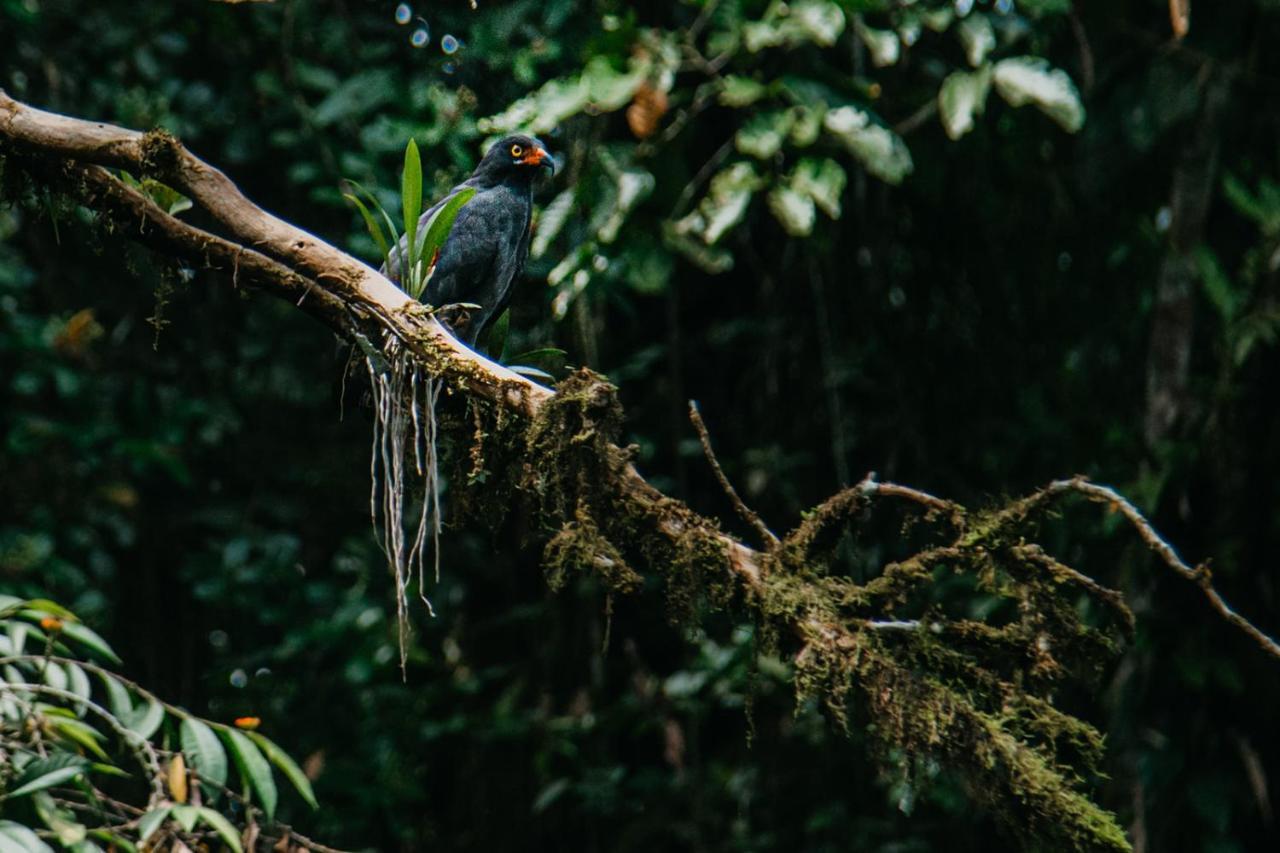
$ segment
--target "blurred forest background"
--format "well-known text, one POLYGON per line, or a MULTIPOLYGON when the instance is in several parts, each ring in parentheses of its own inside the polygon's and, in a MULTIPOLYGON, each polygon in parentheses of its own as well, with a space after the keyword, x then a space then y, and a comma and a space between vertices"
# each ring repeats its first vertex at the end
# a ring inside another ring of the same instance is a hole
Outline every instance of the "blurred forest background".
MULTIPOLYGON (((1191 563, 1209 559, 1222 592, 1265 630, 1280 631, 1275 568, 1280 546, 1280 52, 1280 2, 1196 3, 1187 37, 1175 41, 1168 0, 951 2, 702 0, 641 4, 594 0, 454 0, 406 5, 372 0, 88 3, 0 0, 0 88, 38 107, 136 128, 167 127, 267 209, 371 261, 376 254, 340 183, 355 178, 395 210, 401 152, 411 136, 421 145, 430 196, 466 177, 488 136, 513 126, 538 131, 564 165, 540 194, 539 238, 512 312, 510 352, 554 345, 619 384, 641 470, 657 485, 747 537, 701 456, 685 401, 698 399, 730 478, 776 530, 866 471, 976 505, 1082 472, 1130 494, 1191 563)), ((213 720, 251 715, 314 776, 319 812, 286 795, 280 811, 302 831, 337 847, 413 849, 992 851, 1014 846, 944 772, 929 789, 909 791, 812 708, 795 709, 783 661, 761 664, 752 738, 743 708, 754 653, 749 626, 721 613, 692 633, 668 624, 659 578, 614 604, 607 648, 604 591, 588 577, 553 595, 510 531, 448 530, 434 620, 417 610, 407 683, 398 673, 392 584, 368 523, 369 416, 337 393, 343 360, 328 332, 290 305, 253 297, 124 244, 53 199, 42 210, 0 209, 0 591, 65 603, 113 643, 131 678, 213 720)), ((1104 512, 1079 506, 1048 525, 1041 539, 1072 565, 1123 591, 1138 615, 1137 638, 1078 710, 1108 733, 1107 773, 1095 796, 1125 824, 1138 851, 1275 850, 1280 686, 1275 663, 1228 627, 1104 512)), ((861 566, 892 559, 897 528, 873 523, 849 549, 861 566)))

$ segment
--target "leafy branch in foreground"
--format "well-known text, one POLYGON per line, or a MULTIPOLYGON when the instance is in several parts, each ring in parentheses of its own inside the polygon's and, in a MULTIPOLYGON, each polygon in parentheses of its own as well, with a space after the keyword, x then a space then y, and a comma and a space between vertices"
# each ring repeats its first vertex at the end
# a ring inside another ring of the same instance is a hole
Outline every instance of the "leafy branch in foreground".
POLYGON ((109 645, 73 613, 51 601, 0 596, 0 817, 0 850, 49 851, 51 842, 74 851, 160 849, 166 840, 191 846, 218 842, 239 853, 243 828, 265 818, 270 834, 310 845, 273 821, 279 796, 273 770, 284 776, 308 805, 318 807, 308 778, 286 752, 262 734, 199 718, 165 701, 109 668, 121 662, 109 645))

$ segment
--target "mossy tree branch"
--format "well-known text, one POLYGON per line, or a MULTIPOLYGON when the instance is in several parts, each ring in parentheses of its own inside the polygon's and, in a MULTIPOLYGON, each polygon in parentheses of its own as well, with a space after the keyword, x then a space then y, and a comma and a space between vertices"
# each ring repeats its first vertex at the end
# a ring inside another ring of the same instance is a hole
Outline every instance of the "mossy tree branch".
POLYGON ((978 512, 905 486, 868 479, 815 507, 793 531, 760 553, 645 482, 617 441, 623 417, 613 386, 585 369, 560 382, 554 394, 463 347, 425 309, 368 266, 253 205, 232 182, 161 130, 144 134, 36 110, 0 94, 0 152, 33 177, 104 216, 120 233, 299 304, 344 337, 365 326, 386 333, 467 402, 468 413, 455 419, 451 434, 461 445, 458 503, 484 506, 488 519, 521 502, 536 520, 549 580, 557 585, 571 569, 596 573, 616 592, 628 592, 642 581, 633 565, 663 579, 675 615, 694 619, 702 608, 736 601, 751 613, 763 648, 793 656, 797 693, 821 700, 836 723, 848 726, 851 714, 865 719, 883 758, 898 762, 912 778, 926 782, 933 762, 963 775, 977 799, 998 812, 1013 833, 1062 850, 1129 850, 1116 819, 1084 794, 1101 758, 1102 737, 1093 727, 1053 707, 1055 688, 1094 679, 1133 623, 1120 595, 1054 559, 1026 536, 1057 496, 1074 492, 1118 506, 1167 566, 1201 584, 1217 610, 1275 655, 1276 643, 1226 606, 1209 584, 1207 571, 1187 567, 1133 506, 1111 490, 1076 477, 991 511, 978 512), (935 541, 860 584, 831 571, 840 537, 883 500, 906 503, 935 541), (102 167, 121 169, 175 186, 208 212, 224 234, 204 232, 170 216, 102 167), (966 591, 941 596, 939 579, 962 577, 966 591), (986 619, 972 618, 976 599, 985 600, 986 619), (1081 616, 1080 599, 1096 603, 1081 616))

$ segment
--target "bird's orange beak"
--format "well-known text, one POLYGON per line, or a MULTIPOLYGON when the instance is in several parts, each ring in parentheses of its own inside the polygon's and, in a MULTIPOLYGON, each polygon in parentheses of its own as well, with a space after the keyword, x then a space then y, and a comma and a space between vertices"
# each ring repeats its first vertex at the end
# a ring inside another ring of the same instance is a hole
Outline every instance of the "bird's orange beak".
POLYGON ((528 166, 541 166, 549 168, 553 173, 555 169, 555 160, 546 149, 539 146, 535 146, 528 149, 520 161, 528 166))

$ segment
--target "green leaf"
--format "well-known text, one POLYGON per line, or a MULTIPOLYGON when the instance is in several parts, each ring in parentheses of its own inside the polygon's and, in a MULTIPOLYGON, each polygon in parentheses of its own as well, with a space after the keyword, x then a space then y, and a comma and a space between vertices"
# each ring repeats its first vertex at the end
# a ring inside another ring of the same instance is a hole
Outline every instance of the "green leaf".
POLYGON ((107 763, 111 760, 99 744, 99 740, 105 739, 101 733, 81 721, 72 719, 56 719, 49 722, 50 728, 67 739, 83 747, 107 763))
POLYGON ((380 225, 362 201, 355 194, 344 193, 342 197, 356 207, 365 223, 367 230, 378 249, 381 261, 385 262, 390 257, 390 245, 380 225))
POLYGON ((90 837, 107 844, 109 848, 113 848, 124 853, 137 853, 137 847, 130 841, 124 837, 103 829, 90 829, 88 833, 90 837))
POLYGON ((134 732, 144 739, 149 739, 159 727, 163 721, 165 712, 163 705, 153 698, 146 698, 146 705, 141 705, 134 708, 125 716, 121 717, 121 722, 130 730, 134 732))
POLYGON ((118 679, 105 672, 99 672, 99 676, 104 686, 108 700, 108 708, 115 717, 122 721, 132 713, 133 704, 127 689, 118 679))
POLYGON ((825 214, 834 220, 841 216, 841 199, 847 180, 846 171, 835 161, 828 158, 819 159, 805 158, 799 163, 791 179, 791 188, 810 197, 825 214))
POLYGON ((722 105, 733 108, 741 108, 749 106, 759 100, 767 94, 768 90, 764 84, 750 78, 736 75, 728 75, 723 78, 717 100, 722 105))
POLYGON ((997 91, 1014 108, 1029 103, 1034 105, 1068 132, 1075 133, 1082 127, 1085 120, 1085 110, 1076 86, 1065 71, 1050 66, 1045 60, 1028 56, 1003 59, 995 64, 993 78, 997 91))
POLYGON ((476 188, 468 187, 454 194, 437 209, 428 223, 419 251, 414 257, 423 259, 426 272, 417 293, 409 292, 416 299, 420 299, 427 280, 432 272, 437 255, 446 242, 460 211, 472 198, 476 192, 476 188))
POLYGON ((763 182, 749 162, 742 161, 733 164, 717 173, 711 180, 707 195, 700 201, 698 208, 673 225, 674 234, 681 236, 697 236, 706 245, 713 245, 726 233, 740 222, 745 215, 751 199, 763 182))
POLYGON ((95 632, 82 623, 66 621, 61 632, 63 636, 68 638, 83 646, 100 657, 114 664, 122 663, 121 659, 107 643, 95 632))
MULTIPOLYGON (((65 782, 80 775, 85 771, 86 763, 77 756, 68 755, 68 757, 75 759, 75 763, 71 763, 61 767, 43 772, 30 780, 24 782, 3 796, 7 799, 21 797, 65 782)), ((22 776, 23 780, 32 775, 29 766, 22 776)))
POLYGON ((33 800, 37 814, 44 823, 55 835, 64 848, 74 849, 86 839, 87 828, 76 820, 73 812, 59 808, 48 792, 42 791, 34 795, 33 800))
POLYGON ((163 806, 146 813, 138 820, 139 842, 146 842, 169 816, 172 806, 163 806))
MULTIPOLYGON (((83 669, 73 664, 67 664, 65 667, 71 692, 83 699, 90 700, 92 693, 92 689, 88 678, 83 669)), ((83 706, 80 706, 80 713, 83 713, 83 706)))
POLYGON ((939 91, 938 100, 941 121, 948 137, 954 141, 960 138, 974 128, 975 116, 983 114, 991 83, 992 75, 991 66, 984 66, 975 72, 954 72, 945 79, 939 91))
POLYGON ((798 192, 786 185, 778 184, 769 191, 767 199, 770 210, 791 236, 806 236, 811 233, 815 219, 815 208, 813 200, 808 195, 798 192))
POLYGON ((194 806, 183 804, 177 804, 171 807, 170 816, 182 827, 183 831, 189 833, 194 830, 196 823, 200 816, 199 809, 194 806))
POLYGON ((69 610, 48 599, 31 599, 24 602, 25 608, 34 612, 35 616, 51 615, 66 621, 79 622, 78 617, 69 610))
POLYGON ((179 732, 182 751, 187 757, 200 780, 216 788, 220 788, 225 785, 228 773, 228 761, 224 747, 212 729, 202 721, 193 717, 187 717, 180 723, 179 732))
POLYGON ((991 51, 996 47, 996 34, 988 16, 979 13, 975 13, 962 20, 958 27, 958 35, 970 65, 975 68, 982 65, 991 51))
POLYGON ((795 114, 790 110, 776 110, 757 114, 738 130, 735 136, 735 146, 739 152, 763 160, 768 160, 778 153, 787 137, 796 119, 795 114))
POLYGON ((239 773, 247 788, 255 793, 268 819, 273 818, 278 798, 278 794, 269 764, 257 747, 245 734, 237 730, 220 726, 220 731, 230 751, 239 773))
POLYGON ((254 732, 250 732, 246 735, 255 742, 267 757, 285 776, 292 783, 304 800, 314 809, 318 809, 318 803, 315 798, 309 779, 292 758, 276 744, 261 734, 254 732))
POLYGON ((16 620, 8 621, 7 629, 7 633, 11 646, 10 654, 17 655, 22 655, 24 652, 25 641, 29 634, 30 630, 28 624, 24 622, 16 620))
POLYGON ((66 691, 68 688, 68 677, 65 670, 60 664, 51 661, 47 661, 41 664, 41 679, 45 685, 57 690, 66 691))
POLYGON ((891 184, 900 184, 905 177, 913 171, 914 166, 910 153, 902 139, 890 129, 874 122, 868 113, 854 106, 848 105, 829 111, 824 118, 824 129, 842 143, 849 152, 860 161, 869 173, 891 184))
POLYGON ((898 61, 900 54, 900 42, 898 34, 894 31, 873 29, 864 25, 860 19, 855 21, 855 29, 859 38, 867 48, 872 60, 872 64, 877 67, 884 67, 893 65, 898 61))
POLYGON ((225 844, 235 853, 242 853, 240 837, 234 826, 222 815, 218 812, 206 807, 198 808, 201 820, 215 831, 225 844))
POLYGON ((416 240, 418 221, 422 211, 422 176, 420 156, 415 139, 410 138, 406 146, 402 176, 401 195, 404 233, 407 235, 408 261, 401 269, 402 280, 410 284, 405 290, 413 295, 413 288, 420 283, 413 280, 418 261, 421 257, 416 240))
POLYGON ((0 820, 0 853, 46 853, 53 853, 52 848, 42 840, 29 828, 13 821, 7 820, 0 820))

